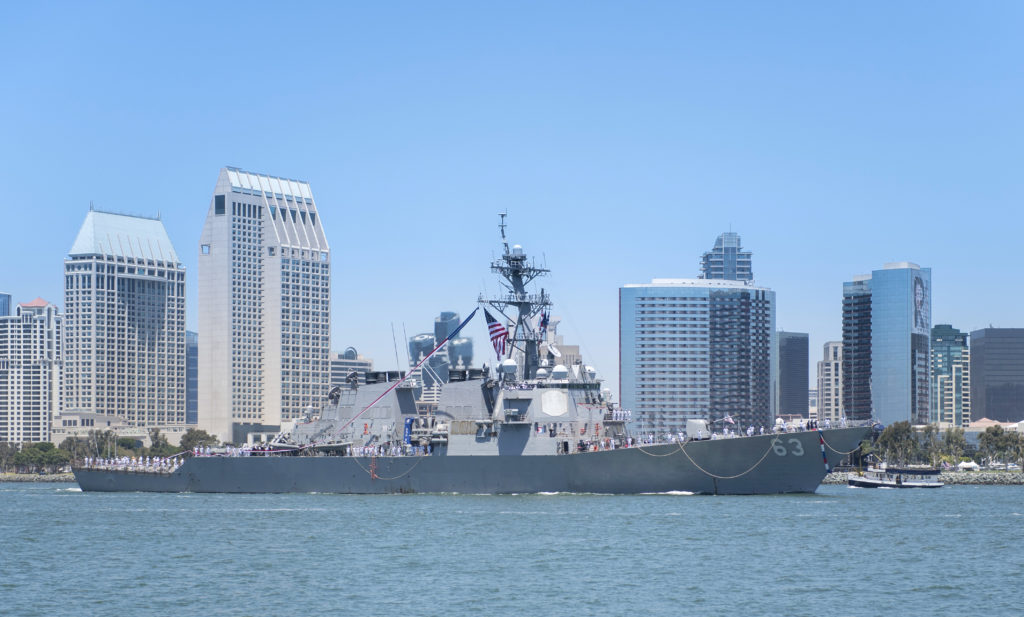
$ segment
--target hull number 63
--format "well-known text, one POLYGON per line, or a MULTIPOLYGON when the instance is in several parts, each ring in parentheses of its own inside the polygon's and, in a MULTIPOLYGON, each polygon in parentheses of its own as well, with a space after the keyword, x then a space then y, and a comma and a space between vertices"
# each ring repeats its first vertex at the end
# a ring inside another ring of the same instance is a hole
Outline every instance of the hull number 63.
POLYGON ((797 438, 793 437, 785 441, 789 444, 788 450, 782 439, 777 438, 773 441, 772 448, 776 455, 781 456, 785 456, 790 453, 795 456, 801 456, 805 453, 801 442, 797 438))

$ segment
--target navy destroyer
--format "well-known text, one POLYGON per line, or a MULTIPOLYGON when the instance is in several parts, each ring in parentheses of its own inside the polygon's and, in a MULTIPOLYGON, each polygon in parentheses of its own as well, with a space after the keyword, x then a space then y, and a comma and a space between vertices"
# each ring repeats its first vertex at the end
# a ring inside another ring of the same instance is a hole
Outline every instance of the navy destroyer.
MULTIPOLYGON (((503 216, 501 228, 503 252, 490 266, 503 283, 504 293, 481 304, 433 353, 439 350, 480 311, 484 313, 500 360, 494 368, 454 369, 431 405, 416 404, 421 384, 405 375, 372 375, 366 385, 351 377, 345 387, 335 387, 319 413, 288 426, 260 450, 236 449, 191 457, 172 465, 105 464, 76 467, 73 471, 83 491, 112 491, 263 493, 308 492, 369 494, 386 493, 610 493, 777 494, 815 491, 828 471, 869 436, 870 427, 849 427, 740 436, 718 436, 705 421, 693 420, 677 435, 634 435, 630 430, 630 413, 613 406, 594 369, 577 358, 563 358, 547 325, 552 301, 544 289, 530 292, 528 285, 548 271, 528 259, 522 247, 507 243, 503 216)), ((411 375, 429 359, 424 356, 411 375)))

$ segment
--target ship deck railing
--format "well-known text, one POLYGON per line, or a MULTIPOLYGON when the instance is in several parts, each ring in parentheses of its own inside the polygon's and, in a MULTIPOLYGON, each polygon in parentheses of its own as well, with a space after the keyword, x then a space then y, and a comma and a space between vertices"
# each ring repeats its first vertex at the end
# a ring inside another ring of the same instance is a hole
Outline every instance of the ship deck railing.
POLYGON ((95 471, 106 471, 130 473, 147 473, 157 475, 170 475, 179 469, 181 465, 160 466, 132 465, 97 465, 91 464, 89 465, 80 465, 73 468, 77 469, 95 471))

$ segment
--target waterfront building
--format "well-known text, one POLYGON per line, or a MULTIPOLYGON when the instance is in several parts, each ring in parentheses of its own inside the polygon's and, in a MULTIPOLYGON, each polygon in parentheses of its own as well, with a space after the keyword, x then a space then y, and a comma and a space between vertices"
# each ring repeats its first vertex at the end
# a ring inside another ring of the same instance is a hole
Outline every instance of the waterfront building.
POLYGON ((971 411, 974 418, 986 418, 999 422, 1018 422, 1024 420, 1024 328, 990 328, 970 332, 971 411))
POLYGON ((968 334, 960 331, 947 324, 941 324, 933 327, 931 331, 931 407, 930 422, 963 427, 971 423, 971 394, 970 351, 968 345, 968 334))
POLYGON ((185 424, 186 369, 185 364, 185 271, 160 219, 103 212, 90 209, 64 264, 65 313, 64 322, 65 339, 63 373, 64 409, 71 412, 90 412, 119 417, 132 427, 161 427, 185 424))
POLYGON ((844 417, 843 408, 843 344, 838 341, 828 341, 823 346, 823 358, 817 362, 817 396, 818 408, 817 419, 821 421, 828 420, 833 423, 844 417))
POLYGON ((56 306, 40 298, 30 302, 17 305, 14 316, 0 314, 0 443, 46 442, 50 440, 51 418, 61 410, 62 332, 62 318, 56 306))
POLYGON ((752 264, 752 252, 742 250, 740 236, 734 232, 725 232, 718 237, 711 251, 704 253, 701 260, 701 279, 714 279, 748 281, 753 281, 752 264))
POLYGON ((360 355, 354 347, 347 347, 343 353, 332 353, 330 361, 330 385, 346 387, 348 375, 354 372, 359 384, 366 384, 366 373, 373 371, 373 360, 360 355))
POLYGON ((930 413, 930 310, 931 270, 909 262, 889 263, 867 276, 859 276, 844 284, 843 307, 843 386, 844 410, 847 417, 854 420, 864 420, 872 417, 887 425, 897 421, 908 421, 917 424, 927 423, 930 413))
POLYGON ((330 379, 330 251, 309 183, 226 167, 220 171, 200 238, 198 261, 199 373, 198 426, 225 442, 244 443, 249 432, 266 433, 278 430, 282 421, 302 417, 312 408, 320 408, 326 396, 330 379))
POLYGON ((818 420, 818 393, 817 389, 808 389, 808 417, 813 420, 818 420))
POLYGON ((871 395, 871 297, 869 276, 857 276, 853 281, 845 283, 843 291, 842 354, 842 408, 847 418, 857 421, 869 420, 872 416, 871 395))
POLYGON ((11 304, 12 298, 11 294, 4 293, 0 293, 0 317, 6 317, 11 315, 11 304))
POLYGON ((674 433, 683 430, 687 419, 708 419, 720 431, 727 415, 741 425, 770 426, 775 416, 776 335, 775 324, 775 293, 770 289, 756 286, 750 281, 706 279, 654 279, 651 283, 626 285, 620 289, 620 397, 623 407, 633 411, 632 419, 638 430, 674 433))
POLYGON ((777 388, 779 399, 777 408, 779 413, 800 415, 805 418, 809 417, 809 400, 808 395, 809 383, 808 366, 809 368, 808 333, 802 333, 779 331, 777 335, 778 347, 778 372, 779 378, 777 388))
POLYGON ((186 424, 193 425, 197 424, 198 418, 198 333, 190 331, 186 331, 186 424))

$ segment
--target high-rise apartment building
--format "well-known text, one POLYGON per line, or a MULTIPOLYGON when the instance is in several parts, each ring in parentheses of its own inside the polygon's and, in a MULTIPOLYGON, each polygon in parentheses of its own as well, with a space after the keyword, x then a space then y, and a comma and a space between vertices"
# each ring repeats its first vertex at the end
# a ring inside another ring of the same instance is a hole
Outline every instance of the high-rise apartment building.
POLYGON ((18 305, 14 316, 0 315, 0 442, 20 443, 49 441, 52 416, 60 411, 62 336, 62 318, 56 306, 41 299, 18 305))
POLYGON ((186 423, 192 425, 197 424, 198 418, 198 333, 190 331, 186 331, 186 423))
POLYGON ((73 412, 91 412, 117 416, 132 426, 153 427, 185 424, 185 271, 159 218, 138 217, 90 210, 64 263, 65 283, 64 409, 73 412))
POLYGON ((867 276, 859 276, 844 284, 843 307, 843 390, 844 410, 847 417, 854 420, 863 420, 873 417, 886 425, 901 420, 918 424, 927 423, 930 412, 930 308, 931 270, 909 262, 889 263, 867 276))
POLYGON ((620 289, 620 388, 622 405, 633 411, 633 420, 641 430, 674 433, 684 429, 686 419, 706 419, 719 423, 728 415, 743 425, 769 426, 774 418, 776 361, 775 353, 775 293, 746 281, 695 279, 654 279, 651 283, 626 285, 620 289))
POLYGON ((818 407, 817 420, 822 421, 827 419, 831 422, 837 421, 844 416, 843 409, 843 343, 836 341, 829 341, 823 345, 823 359, 817 362, 817 403, 818 407))
POLYGON ((229 168, 221 169, 201 235, 198 260, 199 284, 199 426, 224 441, 241 442, 248 432, 276 430, 282 421, 303 416, 310 408, 319 408, 327 394, 330 375, 330 251, 309 183, 229 168))
POLYGON ((809 384, 809 342, 807 333, 802 333, 779 331, 777 335, 778 347, 778 414, 799 415, 805 418, 809 417, 809 400, 808 396, 809 384))
POLYGON ((844 283, 843 293, 842 352, 842 408, 847 418, 857 421, 869 420, 872 416, 871 389, 871 296, 869 276, 858 276, 851 282, 844 283))
POLYGON ((931 410, 930 421, 964 427, 971 423, 971 394, 970 353, 968 345, 968 335, 947 324, 941 324, 933 327, 931 331, 931 410))
POLYGON ((1024 420, 1024 328, 986 328, 970 332, 971 411, 975 420, 985 418, 1002 422, 1018 422, 1024 420))
POLYGON ((752 252, 742 250, 740 236, 734 232, 725 232, 718 237, 712 250, 702 254, 700 279, 715 279, 749 281, 753 281, 752 264, 752 252))

